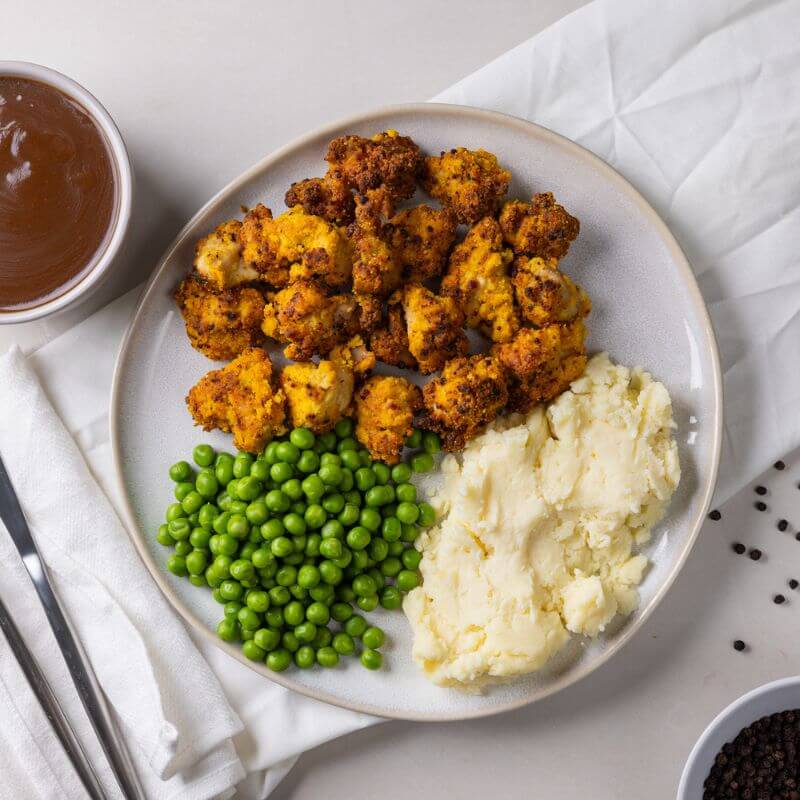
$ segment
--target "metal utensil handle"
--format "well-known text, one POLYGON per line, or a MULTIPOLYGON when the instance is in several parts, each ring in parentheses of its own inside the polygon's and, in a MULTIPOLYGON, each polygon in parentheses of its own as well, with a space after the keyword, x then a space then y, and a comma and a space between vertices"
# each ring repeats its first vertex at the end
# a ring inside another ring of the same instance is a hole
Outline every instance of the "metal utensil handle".
POLYGON ((30 687, 59 739, 81 782, 92 800, 106 800, 106 794, 82 745, 73 730, 57 698, 25 642, 8 610, 0 597, 0 629, 4 634, 30 687))
POLYGON ((45 567, 31 534, 4 464, 0 457, 0 515, 21 555, 42 604, 79 696, 123 794, 129 800, 138 800, 143 796, 129 755, 117 731, 102 692, 91 667, 70 626, 49 581, 45 567))

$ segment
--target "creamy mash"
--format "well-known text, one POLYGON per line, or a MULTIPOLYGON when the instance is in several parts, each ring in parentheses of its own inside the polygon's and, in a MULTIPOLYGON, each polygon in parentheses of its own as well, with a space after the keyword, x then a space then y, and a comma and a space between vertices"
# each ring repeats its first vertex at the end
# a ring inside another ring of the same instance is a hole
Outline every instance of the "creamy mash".
POLYGON ((442 463, 444 483, 432 500, 444 520, 421 536, 423 585, 409 593, 403 606, 414 632, 413 659, 436 684, 474 687, 494 678, 505 678, 537 670, 569 640, 570 632, 595 638, 616 614, 627 615, 639 605, 637 588, 649 563, 644 555, 631 553, 633 545, 645 543, 679 482, 680 473, 670 398, 665 387, 642 371, 612 364, 605 353, 590 360, 585 374, 549 407, 538 407, 528 416, 502 420, 471 442, 461 456, 447 456, 442 463))

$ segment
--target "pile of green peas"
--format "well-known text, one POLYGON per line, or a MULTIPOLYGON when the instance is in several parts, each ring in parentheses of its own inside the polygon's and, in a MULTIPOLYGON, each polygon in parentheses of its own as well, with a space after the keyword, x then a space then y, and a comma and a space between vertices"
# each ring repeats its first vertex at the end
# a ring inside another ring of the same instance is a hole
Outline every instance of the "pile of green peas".
POLYGON ((240 641, 245 657, 282 672, 293 663, 299 668, 337 666, 340 657, 358 654, 367 669, 380 669, 385 633, 354 611, 372 612, 379 605, 388 610, 400 609, 403 595, 419 585, 421 554, 412 546, 422 529, 435 523, 435 512, 428 503, 418 501, 412 473, 432 471, 440 443, 437 434, 415 430, 405 443, 411 450, 408 460, 391 467, 374 460, 353 436, 353 420, 342 418, 331 432, 317 436, 306 428, 295 428, 286 436, 272 440, 262 454, 215 452, 210 445, 200 444, 192 452, 197 471, 185 460, 170 467, 176 502, 170 505, 156 536, 159 543, 175 550, 167 561, 168 570, 197 586, 208 587, 225 612, 216 632, 226 642, 240 641))

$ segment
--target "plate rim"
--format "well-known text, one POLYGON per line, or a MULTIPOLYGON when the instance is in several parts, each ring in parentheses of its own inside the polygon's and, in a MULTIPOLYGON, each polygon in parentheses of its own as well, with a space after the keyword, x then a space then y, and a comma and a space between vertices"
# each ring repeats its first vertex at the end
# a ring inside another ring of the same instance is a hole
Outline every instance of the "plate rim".
POLYGON ((693 548, 712 500, 718 476, 723 428, 722 377, 717 341, 708 310, 687 257, 674 235, 645 197, 620 173, 588 149, 546 127, 522 118, 492 110, 447 103, 424 102, 387 105, 331 122, 293 139, 265 156, 222 187, 187 221, 164 252, 143 290, 117 353, 111 387, 109 422, 114 478, 120 491, 123 526, 159 589, 184 622, 209 642, 264 677, 292 691, 341 708, 382 718, 424 722, 447 722, 487 717, 521 708, 551 696, 583 679, 602 666, 621 650, 645 624, 673 584, 693 548), (333 133, 344 127, 365 123, 397 113, 479 118, 502 125, 535 131, 538 136, 548 140, 586 162, 635 203, 661 238, 681 275, 692 305, 701 322, 711 360, 713 389, 713 446, 711 469, 698 511, 690 521, 688 537, 671 570, 637 618, 594 660, 581 668, 566 672, 534 696, 520 698, 467 711, 422 713, 380 708, 369 703, 355 702, 297 682, 283 673, 275 673, 245 658, 239 646, 221 640, 175 593, 147 547, 131 506, 122 471, 119 435, 120 386, 134 329, 156 282, 174 253, 200 218, 218 202, 290 152, 321 136, 333 133))

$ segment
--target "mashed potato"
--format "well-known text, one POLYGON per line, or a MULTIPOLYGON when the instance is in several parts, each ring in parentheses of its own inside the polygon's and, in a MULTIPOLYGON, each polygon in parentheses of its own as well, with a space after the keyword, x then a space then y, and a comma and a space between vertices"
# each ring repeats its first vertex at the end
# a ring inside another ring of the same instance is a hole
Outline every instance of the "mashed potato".
POLYGON ((506 678, 537 670, 569 640, 570 632, 595 638, 616 614, 630 614, 639 605, 637 588, 648 564, 646 557, 632 554, 632 545, 645 543, 679 482, 680 473, 670 399, 665 387, 640 370, 613 365, 605 353, 591 359, 584 376, 547 408, 538 406, 528 417, 502 420, 469 444, 460 459, 449 455, 443 462, 444 485, 432 499, 444 521, 421 536, 423 585, 409 593, 403 606, 414 632, 413 659, 438 684, 474 688, 492 679, 506 678))

